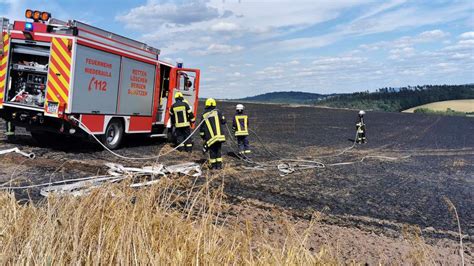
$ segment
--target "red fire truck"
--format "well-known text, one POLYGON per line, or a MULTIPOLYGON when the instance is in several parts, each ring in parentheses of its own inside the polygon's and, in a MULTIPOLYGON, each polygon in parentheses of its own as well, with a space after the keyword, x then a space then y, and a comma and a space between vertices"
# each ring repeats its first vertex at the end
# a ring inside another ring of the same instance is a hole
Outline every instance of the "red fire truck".
POLYGON ((0 18, 2 38, 0 42, 0 114, 2 118, 16 126, 24 127, 40 142, 45 138, 62 134, 82 136, 88 131, 100 138, 109 149, 118 148, 125 134, 147 134, 151 137, 166 137, 169 126, 169 109, 174 101, 174 93, 180 90, 196 115, 197 109, 200 73, 198 69, 183 68, 179 62, 176 66, 159 60, 160 50, 143 43, 73 20, 66 21, 50 18, 50 13, 37 11, 27 10, 25 16, 32 21, 15 21, 12 25, 7 18, 0 18))

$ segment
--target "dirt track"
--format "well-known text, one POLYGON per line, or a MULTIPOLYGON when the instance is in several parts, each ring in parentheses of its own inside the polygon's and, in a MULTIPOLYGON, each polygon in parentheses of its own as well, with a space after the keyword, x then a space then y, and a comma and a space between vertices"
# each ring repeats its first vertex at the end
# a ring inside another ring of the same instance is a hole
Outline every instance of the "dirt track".
MULTIPOLYGON (((464 234, 470 235, 464 240, 471 243, 474 232, 474 140, 474 118, 446 117, 413 114, 369 112, 366 116, 368 144, 357 147, 341 156, 321 160, 327 163, 334 163, 359 160, 365 155, 377 155, 399 157, 410 155, 410 158, 393 161, 384 161, 373 159, 351 165, 329 167, 317 170, 308 170, 283 177, 276 171, 263 172, 246 170, 234 171, 230 168, 244 165, 231 156, 225 156, 226 167, 229 171, 225 181, 225 192, 238 203, 245 200, 256 202, 256 207, 269 204, 287 211, 297 219, 307 219, 314 210, 326 213, 324 223, 357 228, 396 236, 403 224, 419 225, 430 237, 455 239, 456 226, 442 197, 446 196, 457 206, 464 234)), ((313 108, 309 107, 284 107, 272 105, 246 104, 252 129, 257 132, 267 147, 282 156, 304 158, 313 158, 323 155, 331 155, 353 144, 356 111, 313 108)), ((26 160, 16 155, 6 155, 1 160, 0 180, 5 181, 13 178, 23 184, 90 175, 103 171, 103 163, 107 161, 121 162, 92 144, 70 139, 56 146, 42 146, 31 139, 28 133, 20 130, 15 143, 0 143, 0 149, 16 146, 24 150, 36 152, 36 160, 26 160)), ((132 156, 156 155, 164 143, 157 140, 134 138, 128 140, 119 153, 132 156)), ((251 140, 254 147, 254 160, 262 162, 271 158, 253 136, 251 140)), ((233 103, 220 103, 222 109, 229 119, 233 113, 233 103)), ((188 160, 203 162, 200 147, 196 144, 196 150, 188 160)), ((37 196, 38 191, 33 189, 28 192, 19 192, 18 197, 37 196)), ((176 163, 179 155, 174 154, 164 160, 176 163)), ((125 163, 129 165, 141 165, 142 163, 125 163)), ((199 140, 195 137, 195 143, 200 144, 199 140)), ((232 151, 226 146, 226 153, 232 151)), ((3 122, 0 126, 3 132, 3 122)))

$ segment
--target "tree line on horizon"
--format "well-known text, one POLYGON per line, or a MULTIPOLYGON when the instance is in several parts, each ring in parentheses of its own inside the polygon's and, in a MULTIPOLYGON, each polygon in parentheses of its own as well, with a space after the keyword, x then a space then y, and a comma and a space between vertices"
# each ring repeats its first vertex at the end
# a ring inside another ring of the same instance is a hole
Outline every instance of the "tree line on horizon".
POLYGON ((325 99, 313 103, 316 104, 330 107, 375 110, 397 112, 428 103, 441 101, 465 99, 474 99, 474 84, 467 84, 463 85, 436 85, 410 86, 398 88, 387 87, 378 89, 376 92, 357 92, 349 94, 343 94, 326 97, 325 99))

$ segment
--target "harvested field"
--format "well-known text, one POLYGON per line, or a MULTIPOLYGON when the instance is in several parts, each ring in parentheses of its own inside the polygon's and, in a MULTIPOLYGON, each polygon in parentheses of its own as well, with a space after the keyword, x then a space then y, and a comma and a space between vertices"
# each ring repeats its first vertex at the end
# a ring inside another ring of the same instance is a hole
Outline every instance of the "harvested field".
MULTIPOLYGON (((261 228, 277 243, 283 243, 282 234, 287 234, 286 227, 278 220, 283 219, 297 232, 304 232, 312 221, 318 220, 308 236, 307 248, 316 254, 324 246, 332 250, 331 257, 340 263, 355 261, 372 263, 383 262, 402 262, 449 263, 459 261, 457 225, 442 196, 449 198, 457 208, 464 237, 466 261, 472 262, 474 227, 474 137, 474 119, 466 117, 446 117, 414 114, 370 112, 366 116, 368 144, 356 147, 339 156, 318 159, 327 164, 356 162, 351 164, 330 166, 322 169, 311 169, 283 176, 276 170, 260 171, 245 168, 246 164, 232 156, 231 141, 225 147, 225 168, 213 182, 213 186, 222 188, 226 208, 222 209, 221 217, 231 224, 249 224, 254 228, 261 228), (362 157, 375 155, 400 158, 396 160, 368 158, 361 162, 362 157)), ((286 158, 312 159, 335 154, 352 145, 355 131, 356 111, 301 107, 284 107, 277 105, 246 104, 251 128, 259 134, 262 144, 252 135, 253 160, 263 162, 274 159, 264 148, 286 158)), ((1 143, 0 148, 4 149, 16 146, 23 150, 35 152, 38 157, 33 161, 11 154, 2 156, 0 174, 1 183, 12 180, 12 184, 27 184, 95 175, 104 171, 103 163, 111 161, 131 166, 142 166, 144 162, 130 162, 119 160, 92 144, 68 139, 55 146, 44 146, 32 140, 28 133, 17 130, 20 134, 13 143, 1 143)), ((120 153, 129 156, 156 155, 165 144, 157 140, 149 140, 135 137, 128 139, 120 153)), ((39 189, 16 191, 16 199, 39 199, 39 189)), ((184 155, 186 161, 205 162, 200 150, 200 141, 195 137, 196 148, 192 155, 184 155)), ((219 103, 227 118, 232 116, 234 103, 219 103)), ((164 163, 178 163, 180 154, 174 153, 162 159, 164 163)))
POLYGON ((409 113, 413 113, 416 109, 422 108, 426 108, 435 111, 446 111, 448 108, 455 111, 459 112, 470 113, 474 112, 474 99, 466 99, 464 100, 455 100, 436 102, 422 105, 405 110, 403 112, 409 113))

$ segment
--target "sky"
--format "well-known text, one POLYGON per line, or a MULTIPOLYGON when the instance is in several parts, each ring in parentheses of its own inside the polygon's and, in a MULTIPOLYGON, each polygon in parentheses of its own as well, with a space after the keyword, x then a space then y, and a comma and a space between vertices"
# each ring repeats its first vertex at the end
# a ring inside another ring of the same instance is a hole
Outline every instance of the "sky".
POLYGON ((429 84, 459 84, 474 83, 474 1, 414 0, 376 0, 327 0, 161 0, 127 1, 123 0, 69 1, 50 0, 44 1, 0 0, 0 15, 13 19, 22 19, 26 8, 52 12, 53 17, 65 20, 74 19, 129 37, 137 39, 161 50, 161 59, 173 63, 182 59, 185 67, 201 69, 201 97, 238 98, 276 91, 300 91, 318 93, 343 93, 368 90, 373 91, 379 88, 429 84))

